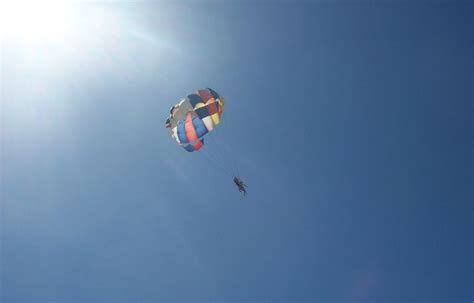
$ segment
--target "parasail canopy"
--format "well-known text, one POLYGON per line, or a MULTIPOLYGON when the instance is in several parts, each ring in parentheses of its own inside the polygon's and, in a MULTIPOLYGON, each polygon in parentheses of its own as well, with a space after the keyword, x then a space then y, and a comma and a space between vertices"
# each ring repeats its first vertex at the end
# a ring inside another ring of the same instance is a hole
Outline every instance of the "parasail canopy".
POLYGON ((204 144, 204 136, 215 128, 221 121, 224 105, 224 100, 218 93, 210 88, 198 90, 196 93, 189 94, 170 109, 170 114, 166 121, 165 126, 170 129, 170 134, 186 151, 191 152, 201 149, 204 144))

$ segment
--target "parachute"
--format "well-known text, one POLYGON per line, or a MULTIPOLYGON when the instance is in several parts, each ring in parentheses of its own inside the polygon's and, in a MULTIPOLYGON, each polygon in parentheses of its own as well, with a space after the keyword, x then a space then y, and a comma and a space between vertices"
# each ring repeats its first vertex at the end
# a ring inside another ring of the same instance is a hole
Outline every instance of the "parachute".
POLYGON ((170 134, 177 142, 181 146, 188 152, 192 152, 197 151, 203 147, 204 143, 204 136, 213 130, 220 123, 224 107, 224 100, 217 92, 210 88, 198 90, 196 93, 189 94, 170 109, 170 114, 165 123, 166 128, 169 128, 170 134))
MULTIPOLYGON (((221 123, 221 119, 224 107, 224 100, 217 92, 210 88, 206 88, 198 90, 194 93, 190 94, 171 107, 169 116, 166 120, 165 125, 169 130, 171 137, 175 139, 177 143, 187 151, 192 152, 200 150, 204 145, 204 137, 211 132, 221 123)), ((237 175, 239 175, 237 166, 233 163, 234 157, 230 157, 230 162, 226 156, 219 146, 218 142, 213 142, 214 150, 217 154, 213 155, 212 160, 206 157, 206 152, 195 154, 199 158, 201 155, 211 163, 210 167, 220 169, 222 173, 229 174, 234 176, 234 182, 238 187, 239 191, 245 195, 247 194, 246 185, 237 175)))

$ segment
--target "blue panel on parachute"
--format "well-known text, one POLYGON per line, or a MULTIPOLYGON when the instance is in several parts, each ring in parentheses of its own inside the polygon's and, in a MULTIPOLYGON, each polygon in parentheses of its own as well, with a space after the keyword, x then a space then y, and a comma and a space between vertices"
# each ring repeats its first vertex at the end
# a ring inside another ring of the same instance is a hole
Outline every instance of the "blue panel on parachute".
POLYGON ((205 135, 208 131, 205 125, 201 119, 195 116, 192 118, 192 122, 196 132, 197 136, 200 138, 205 135))
POLYGON ((199 103, 204 103, 203 99, 198 95, 196 94, 191 94, 187 96, 187 97, 189 101, 193 107, 193 108, 199 103))
POLYGON ((177 124, 177 134, 181 144, 189 143, 188 142, 188 140, 186 136, 185 129, 185 124, 180 119, 177 124))
POLYGON ((193 145, 188 144, 184 145, 183 146, 183 147, 186 151, 191 152, 195 151, 193 150, 195 149, 191 146, 193 145))

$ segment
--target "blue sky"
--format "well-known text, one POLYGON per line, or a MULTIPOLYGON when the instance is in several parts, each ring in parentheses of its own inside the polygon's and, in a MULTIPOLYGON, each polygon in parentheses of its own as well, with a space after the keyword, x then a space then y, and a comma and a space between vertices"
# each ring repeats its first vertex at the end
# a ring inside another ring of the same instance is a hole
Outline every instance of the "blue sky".
POLYGON ((473 2, 358 1, 352 2, 195 2, 109 2, 74 3, 71 19, 61 36, 29 39, 8 36, 3 39, 1 59, 1 216, 1 302, 468 302, 473 300, 473 124, 472 118, 473 38, 473 2), (209 85, 227 99, 222 125, 212 133, 201 153, 187 153, 179 148, 163 127, 170 106, 190 92, 209 85), (234 167, 249 186, 249 195, 243 198, 221 166, 234 167))

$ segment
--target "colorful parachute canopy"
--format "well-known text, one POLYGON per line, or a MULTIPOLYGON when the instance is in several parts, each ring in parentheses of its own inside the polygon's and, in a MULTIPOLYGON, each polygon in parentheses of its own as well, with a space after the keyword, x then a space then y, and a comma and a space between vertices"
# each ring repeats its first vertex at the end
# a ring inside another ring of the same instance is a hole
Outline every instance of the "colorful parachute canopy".
POLYGON ((220 123, 224 105, 224 101, 220 95, 210 88, 198 90, 196 93, 191 94, 184 98, 170 109, 170 115, 165 122, 165 126, 170 129, 170 134, 186 151, 191 152, 199 150, 204 145, 204 135, 211 131, 220 123))

